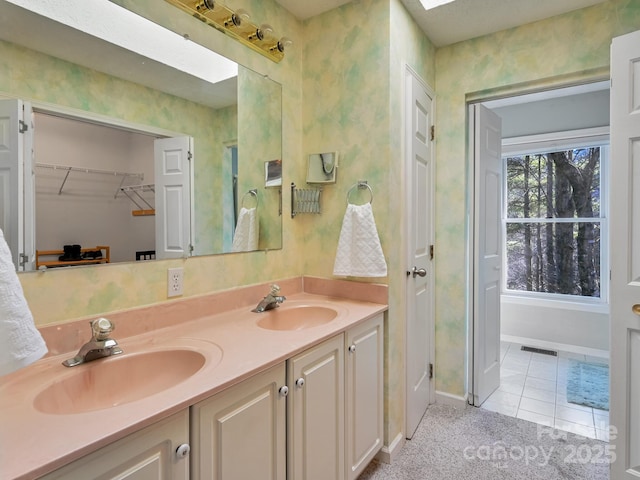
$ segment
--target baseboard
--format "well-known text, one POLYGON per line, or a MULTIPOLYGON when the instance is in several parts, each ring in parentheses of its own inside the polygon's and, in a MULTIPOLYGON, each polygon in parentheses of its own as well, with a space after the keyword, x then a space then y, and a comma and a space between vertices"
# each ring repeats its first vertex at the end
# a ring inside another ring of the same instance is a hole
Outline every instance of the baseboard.
POLYGON ((403 432, 400 432, 394 439, 389 446, 383 446, 381 450, 377 453, 375 457, 379 462, 391 464, 395 459, 401 450, 404 445, 406 440, 403 432))
POLYGON ((609 351, 587 347, 565 344, 517 336, 505 335, 501 335, 501 341, 520 344, 535 347, 547 349, 563 351, 603 358, 609 358, 609 351))
POLYGON ((459 408, 465 408, 467 405, 467 399, 466 395, 464 396, 453 395, 445 392, 437 391, 435 393, 436 400, 436 404, 440 404, 453 406, 459 408))

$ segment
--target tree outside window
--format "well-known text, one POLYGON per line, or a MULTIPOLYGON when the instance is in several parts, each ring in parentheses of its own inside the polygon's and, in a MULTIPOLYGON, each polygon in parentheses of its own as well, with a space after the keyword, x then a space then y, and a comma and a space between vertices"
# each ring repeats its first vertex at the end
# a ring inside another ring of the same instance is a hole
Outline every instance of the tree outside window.
POLYGON ((505 249, 507 262, 506 289, 511 291, 569 295, 600 298, 602 294, 601 271, 603 224, 601 194, 601 172, 604 148, 600 146, 590 146, 505 157, 506 169, 506 182, 505 249))

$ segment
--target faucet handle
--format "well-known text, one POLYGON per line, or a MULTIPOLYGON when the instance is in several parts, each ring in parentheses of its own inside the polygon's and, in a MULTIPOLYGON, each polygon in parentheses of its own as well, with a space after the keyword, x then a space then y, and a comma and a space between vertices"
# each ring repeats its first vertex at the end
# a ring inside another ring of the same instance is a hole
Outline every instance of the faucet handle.
POLYGON ((275 284, 272 284, 271 287, 270 294, 274 296, 275 296, 280 292, 280 288, 279 285, 275 284))
POLYGON ((111 333, 115 328, 115 324, 106 318, 102 317, 90 322, 93 336, 96 340, 105 340, 109 337, 111 333))

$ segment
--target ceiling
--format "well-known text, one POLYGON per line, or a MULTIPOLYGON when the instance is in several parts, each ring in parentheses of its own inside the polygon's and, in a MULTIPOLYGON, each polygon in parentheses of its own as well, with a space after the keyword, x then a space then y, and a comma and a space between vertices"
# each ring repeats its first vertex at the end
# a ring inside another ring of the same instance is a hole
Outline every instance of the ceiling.
MULTIPOLYGON (((436 47, 440 47, 551 17, 574 10, 601 3, 607 0, 456 0, 428 11, 424 10, 419 0, 401 0, 408 11, 436 47)), ((306 19, 333 9, 349 2, 351 0, 275 0, 300 19, 306 19)))

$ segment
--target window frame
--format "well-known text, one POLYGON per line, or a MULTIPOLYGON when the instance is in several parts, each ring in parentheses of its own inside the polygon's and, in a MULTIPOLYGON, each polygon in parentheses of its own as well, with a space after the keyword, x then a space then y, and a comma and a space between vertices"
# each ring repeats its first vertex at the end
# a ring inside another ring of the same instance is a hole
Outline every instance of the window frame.
POLYGON ((502 258, 501 289, 502 295, 514 298, 559 302, 597 306, 608 305, 609 301, 609 174, 610 155, 609 126, 508 138, 503 139, 501 152, 503 173, 502 191, 503 197, 501 217, 502 234, 501 245, 503 253, 502 258), (525 291, 506 289, 508 268, 506 250, 507 237, 506 233, 508 220, 512 223, 552 223, 568 222, 576 223, 597 220, 600 226, 600 297, 589 297, 568 294, 525 291), (516 219, 507 219, 507 166, 506 157, 510 156, 551 152, 574 148, 586 148, 595 146, 601 147, 600 158, 600 216, 587 219, 577 217, 565 220, 541 218, 516 219))

